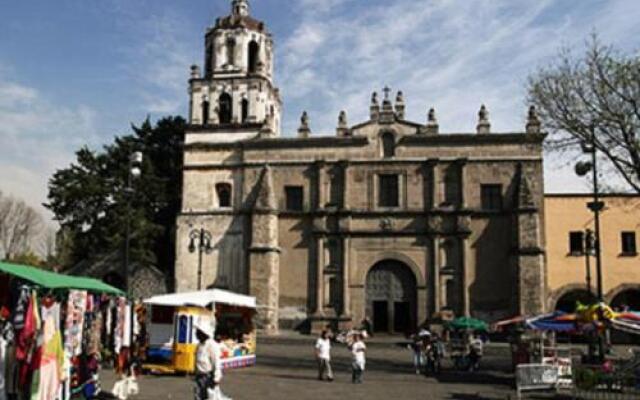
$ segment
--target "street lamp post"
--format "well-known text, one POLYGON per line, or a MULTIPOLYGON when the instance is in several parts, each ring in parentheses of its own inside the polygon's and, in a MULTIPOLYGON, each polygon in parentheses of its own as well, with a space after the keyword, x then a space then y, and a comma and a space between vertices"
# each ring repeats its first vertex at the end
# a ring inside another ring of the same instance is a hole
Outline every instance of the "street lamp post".
POLYGON ((585 245, 585 252, 584 250, 586 269, 586 289, 590 296, 594 295, 593 294, 592 290, 591 277, 591 268, 590 261, 591 257, 594 247, 594 240, 593 231, 590 229, 585 229, 585 240, 584 238, 585 245))
MULTIPOLYGON (((593 241, 593 246, 596 262, 596 296, 599 303, 603 303, 602 271, 600 223, 600 214, 604 207, 605 203, 600 200, 600 196, 598 183, 597 154, 595 127, 592 123, 590 127, 590 136, 588 141, 586 140, 581 144, 583 152, 591 154, 591 162, 578 162, 575 167, 575 172, 580 176, 585 176, 588 172, 592 172, 593 194, 593 200, 587 204, 587 208, 593 212, 594 218, 595 231, 593 241)), ((599 357, 604 359, 604 342, 603 338, 600 334, 598 339, 599 357)), ((601 318, 601 311, 599 315, 601 318)))
POLYGON ((130 278, 130 253, 131 219, 131 199, 134 192, 133 183, 133 179, 138 178, 141 174, 141 165, 143 156, 141 152, 137 151, 130 155, 129 160, 127 180, 127 184, 125 188, 126 201, 125 232, 124 265, 125 291, 130 297, 132 294, 130 278))
POLYGON ((201 290, 202 286, 202 262, 204 253, 209 254, 213 249, 211 245, 212 237, 211 233, 203 228, 198 229, 194 229, 189 233, 190 241, 188 248, 189 252, 193 253, 198 249, 198 267, 197 290, 201 290))

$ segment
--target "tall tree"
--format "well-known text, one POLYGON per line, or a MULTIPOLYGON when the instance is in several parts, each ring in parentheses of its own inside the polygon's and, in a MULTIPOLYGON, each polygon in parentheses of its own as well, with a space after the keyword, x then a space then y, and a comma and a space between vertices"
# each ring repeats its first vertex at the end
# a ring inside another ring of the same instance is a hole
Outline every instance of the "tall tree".
POLYGON ((608 160, 610 167, 617 172, 634 191, 640 193, 640 70, 640 56, 636 54, 623 54, 610 46, 601 44, 595 34, 588 43, 583 57, 575 57, 570 50, 562 50, 558 56, 557 60, 547 67, 542 68, 530 77, 528 87, 529 101, 536 106, 541 118, 551 133, 547 144, 549 149, 556 151, 579 149, 582 142, 590 140, 594 131, 596 149, 608 160))
POLYGON ((44 237, 44 233, 46 229, 43 218, 38 212, 21 200, 13 197, 4 195, 0 191, 0 256, 6 259, 10 259, 19 254, 32 251, 39 246, 44 237))
POLYGON ((127 212, 131 219, 131 262, 156 265, 168 274, 172 272, 174 253, 172 241, 175 221, 180 205, 182 145, 186 123, 181 117, 168 117, 159 120, 154 127, 148 119, 139 126, 132 126, 133 134, 118 137, 100 151, 93 151, 85 147, 76 152, 76 161, 67 168, 58 170, 49 181, 48 207, 59 222, 64 233, 66 267, 87 259, 91 260, 123 249, 127 212), (135 151, 143 152, 142 174, 132 182, 133 190, 130 194, 126 189, 129 171, 129 157, 135 151))

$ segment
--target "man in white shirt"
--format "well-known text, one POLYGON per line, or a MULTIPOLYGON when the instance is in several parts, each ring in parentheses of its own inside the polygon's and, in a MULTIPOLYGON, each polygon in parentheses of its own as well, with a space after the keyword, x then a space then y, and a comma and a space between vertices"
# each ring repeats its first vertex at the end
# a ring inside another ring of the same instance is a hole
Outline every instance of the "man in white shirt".
POLYGON ((196 373, 195 377, 196 387, 195 400, 208 400, 208 390, 220 383, 221 377, 221 370, 219 366, 221 362, 220 355, 219 345, 212 340, 210 334, 205 326, 196 326, 196 336, 199 341, 196 352, 196 373))
POLYGON ((330 354, 331 348, 331 342, 327 331, 325 330, 321 332, 321 336, 317 339, 315 347, 316 352, 316 356, 318 363, 318 379, 323 380, 326 373, 328 381, 333 381, 333 374, 331 366, 331 358, 330 354))
POLYGON ((362 378, 365 367, 365 358, 366 346, 362 340, 362 334, 354 334, 354 341, 351 346, 352 360, 352 383, 357 384, 362 383, 362 378))

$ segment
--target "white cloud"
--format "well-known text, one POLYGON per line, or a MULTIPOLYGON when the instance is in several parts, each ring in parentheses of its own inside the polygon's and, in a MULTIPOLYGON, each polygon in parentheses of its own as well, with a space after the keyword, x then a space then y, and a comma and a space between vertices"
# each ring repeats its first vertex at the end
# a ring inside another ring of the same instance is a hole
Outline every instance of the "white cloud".
MULTIPOLYGON (((442 132, 474 132, 479 105, 486 104, 491 114, 491 121, 494 131, 523 131, 527 105, 525 101, 527 76, 538 66, 547 62, 564 45, 582 45, 587 36, 594 28, 600 30, 606 40, 615 44, 625 45, 640 32, 637 21, 640 16, 640 7, 627 1, 591 2, 583 7, 574 7, 551 0, 532 2, 505 0, 481 0, 470 2, 447 0, 406 0, 359 2, 351 2, 344 8, 344 1, 320 2, 300 0, 295 4, 300 15, 292 33, 283 43, 279 75, 285 106, 284 135, 295 133, 300 112, 304 109, 309 111, 314 132, 331 134, 334 130, 338 113, 342 108, 348 112, 350 123, 356 123, 367 118, 370 93, 387 85, 404 92, 408 118, 419 122, 425 121, 428 107, 435 106, 442 132)), ((572 177, 571 167, 559 165, 553 157, 546 164, 548 171, 563 170, 549 175, 547 189, 584 190, 584 185, 572 177)))
POLYGON ((188 35, 190 22, 181 16, 173 10, 165 10, 150 16, 142 22, 122 11, 125 16, 125 23, 136 22, 130 34, 133 39, 122 48, 127 60, 126 64, 122 66, 138 85, 142 109, 147 112, 162 114, 177 113, 185 110, 187 102, 187 83, 189 75, 189 66, 195 62, 200 62, 200 43, 195 43, 188 35))
POLYGON ((59 105, 37 89, 14 81, 0 73, 0 147, 2 151, 0 158, 0 190, 20 198, 38 210, 47 218, 52 216, 41 204, 46 200, 48 180, 56 169, 64 167, 72 161, 75 150, 85 144, 97 143, 95 112, 87 106, 78 106, 74 108, 59 105))

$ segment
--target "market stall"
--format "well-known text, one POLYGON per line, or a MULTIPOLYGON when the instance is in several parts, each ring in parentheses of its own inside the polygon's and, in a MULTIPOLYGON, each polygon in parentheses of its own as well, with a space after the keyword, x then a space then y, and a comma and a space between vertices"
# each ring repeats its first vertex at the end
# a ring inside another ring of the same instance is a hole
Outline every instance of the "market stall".
POLYGON ((130 308, 121 291, 95 279, 64 275, 28 266, 0 262, 0 345, 2 386, 8 398, 28 398, 34 400, 92 398, 99 390, 99 366, 104 351, 117 355, 130 345, 131 324, 127 323, 126 310, 130 308))
POLYGON ((211 326, 211 336, 219 339, 222 345, 223 369, 246 367, 256 363, 256 332, 252 321, 256 307, 256 298, 218 289, 204 291, 156 296, 143 301, 150 309, 148 321, 149 342, 148 359, 143 368, 149 371, 159 373, 172 373, 177 372, 190 373, 194 371, 197 342, 194 326, 211 326))

